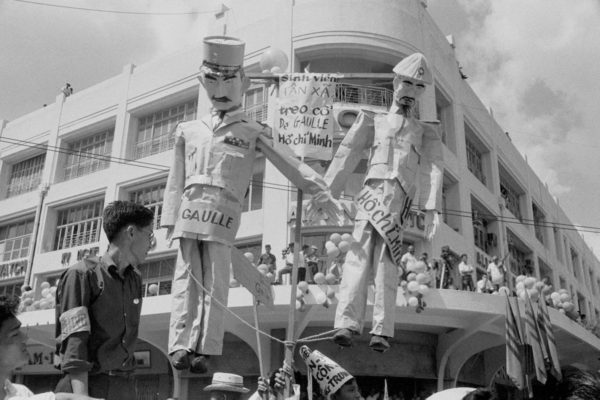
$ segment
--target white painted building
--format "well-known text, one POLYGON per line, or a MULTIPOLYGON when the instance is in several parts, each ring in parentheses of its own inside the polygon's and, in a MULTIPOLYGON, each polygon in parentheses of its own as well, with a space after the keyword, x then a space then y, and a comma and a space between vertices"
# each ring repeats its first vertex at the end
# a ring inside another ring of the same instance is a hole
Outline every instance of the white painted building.
MULTIPOLYGON (((433 70, 435 84, 427 89, 418 107, 421 120, 441 120, 445 159, 443 224, 431 244, 423 240, 420 219, 413 217, 404 241, 436 258, 445 244, 457 253, 467 253, 473 264, 484 270, 490 257, 510 253, 510 281, 525 270, 539 278, 548 277, 555 287, 569 289, 580 312, 592 320, 600 320, 600 264, 553 197, 459 73, 453 48, 433 21, 423 0, 331 0, 320 2, 296 0, 293 7, 274 0, 254 2, 232 1, 237 24, 226 27, 228 33, 246 40, 246 71, 257 78, 259 57, 271 46, 293 53, 293 71, 342 73, 335 101, 336 133, 338 144, 360 108, 385 109, 390 105, 391 69, 403 57, 416 51, 424 52, 433 70)), ((209 106, 196 80, 202 52, 200 37, 197 46, 143 66, 126 65, 119 75, 67 97, 61 92, 55 102, 12 121, 0 121, 0 293, 17 293, 26 279, 39 293, 41 281, 54 281, 67 267, 88 253, 103 252, 108 243, 100 228, 102 207, 115 199, 137 200, 155 209, 157 246, 141 270, 145 285, 159 283, 160 294, 144 300, 139 349, 150 364, 139 369, 141 398, 167 398, 173 389, 182 400, 206 384, 211 375, 173 378, 165 356, 168 327, 171 280, 176 250, 168 247, 159 224, 163 191, 172 155, 172 129, 178 121, 204 114, 209 106)), ((426 297, 427 309, 419 314, 399 302, 394 350, 377 357, 362 342, 350 353, 325 342, 315 346, 344 364, 369 387, 369 376, 388 376, 393 390, 411 393, 457 382, 485 385, 503 364, 504 303, 500 297, 436 289, 426 297)), ((258 160, 236 246, 259 255, 264 244, 270 244, 281 265, 280 249, 293 239, 288 219, 296 198, 288 181, 270 163, 258 160)), ((54 333, 52 310, 29 311, 22 315, 32 338, 32 363, 19 374, 31 387, 50 388, 58 372, 49 365, 54 333)), ((225 356, 213 360, 212 370, 239 372, 251 381, 259 374, 254 331, 232 317, 228 317, 225 356)), ((552 310, 562 364, 581 363, 597 369, 600 340, 578 324, 552 310)), ((289 312, 289 286, 275 286, 276 308, 263 314, 263 329, 283 339, 289 312)), ((297 316, 300 336, 331 329, 334 309, 315 305, 297 316)), ((264 81, 256 78, 244 101, 250 115, 267 121, 274 108, 264 81)), ((229 310, 252 322, 252 300, 244 288, 230 290, 229 310)), ((303 242, 321 247, 332 232, 351 232, 351 226, 341 227, 303 227, 303 242)), ((282 345, 264 339, 262 348, 267 370, 282 364, 282 345)), ((361 183, 360 165, 345 189, 350 197, 361 183)), ((313 163, 316 170, 323 171, 321 163, 313 163)))

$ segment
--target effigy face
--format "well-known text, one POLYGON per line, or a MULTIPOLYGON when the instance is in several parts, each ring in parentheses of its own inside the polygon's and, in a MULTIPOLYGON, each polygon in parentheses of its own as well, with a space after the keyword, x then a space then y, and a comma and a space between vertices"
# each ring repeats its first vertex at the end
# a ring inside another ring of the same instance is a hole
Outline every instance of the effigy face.
POLYGON ((214 109, 221 111, 228 111, 241 105, 244 91, 244 82, 240 70, 233 73, 224 73, 208 70, 203 72, 200 78, 201 82, 205 89, 214 109))
POLYGON ((414 107, 418 98, 422 95, 425 90, 425 84, 421 81, 401 76, 397 76, 394 80, 394 101, 397 106, 414 107))

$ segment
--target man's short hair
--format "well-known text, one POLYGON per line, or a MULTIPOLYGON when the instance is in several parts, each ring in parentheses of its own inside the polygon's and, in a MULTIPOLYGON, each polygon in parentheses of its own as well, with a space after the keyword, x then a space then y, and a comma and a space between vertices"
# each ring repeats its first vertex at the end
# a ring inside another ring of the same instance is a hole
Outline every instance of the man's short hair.
POLYGON ((154 218, 154 214, 153 211, 139 204, 127 201, 114 201, 106 206, 103 215, 103 229, 110 243, 113 241, 121 230, 128 225, 132 224, 138 227, 145 227, 151 224, 154 218))
POLYGON ((20 301, 18 297, 5 295, 0 295, 0 328, 5 321, 16 316, 18 308, 20 301))

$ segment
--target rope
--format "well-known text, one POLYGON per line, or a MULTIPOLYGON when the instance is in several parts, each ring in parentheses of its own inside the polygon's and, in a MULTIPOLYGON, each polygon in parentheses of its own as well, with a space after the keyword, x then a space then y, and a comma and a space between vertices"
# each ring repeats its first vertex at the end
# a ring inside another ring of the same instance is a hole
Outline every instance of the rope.
POLYGON ((206 294, 207 292, 214 303, 215 303, 241 322, 248 327, 254 330, 260 334, 285 346, 294 349, 298 343, 309 343, 330 340, 334 337, 331 334, 339 331, 336 329, 301 338, 295 341, 281 340, 261 330, 238 315, 218 300, 214 298, 210 291, 206 289, 198 279, 197 279, 188 265, 185 267, 192 278, 206 294))

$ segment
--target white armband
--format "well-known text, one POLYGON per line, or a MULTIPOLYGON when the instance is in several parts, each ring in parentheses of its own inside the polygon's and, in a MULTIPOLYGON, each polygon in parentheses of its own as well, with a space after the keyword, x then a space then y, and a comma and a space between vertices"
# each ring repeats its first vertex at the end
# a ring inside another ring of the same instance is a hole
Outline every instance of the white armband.
POLYGON ((81 306, 66 311, 60 315, 59 319, 61 326, 61 335, 60 340, 62 341, 67 339, 71 335, 78 332, 91 332, 91 325, 88 313, 87 307, 81 306))

